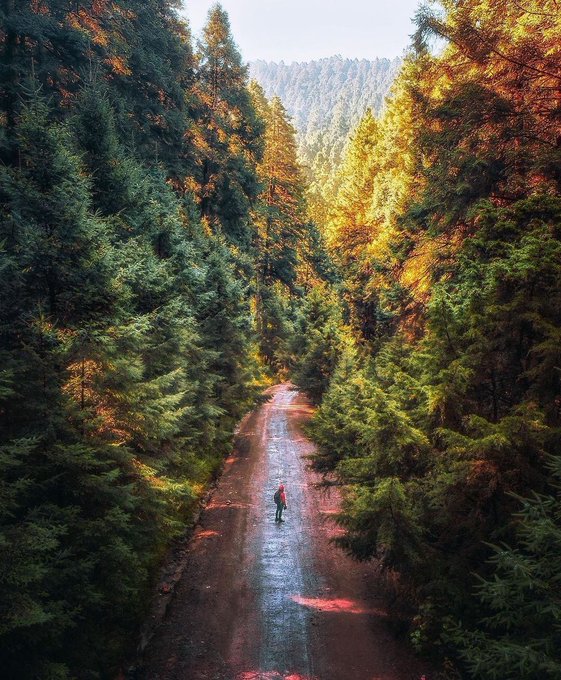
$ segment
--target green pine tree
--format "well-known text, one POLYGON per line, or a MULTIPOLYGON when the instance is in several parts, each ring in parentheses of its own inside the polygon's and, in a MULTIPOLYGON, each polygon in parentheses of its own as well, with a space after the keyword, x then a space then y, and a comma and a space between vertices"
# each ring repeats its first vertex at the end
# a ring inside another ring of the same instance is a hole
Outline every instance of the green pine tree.
POLYGON ((262 154, 262 124, 256 113, 249 94, 247 69, 242 63, 241 56, 231 34, 228 16, 218 3, 211 8, 199 47, 197 77, 197 92, 203 105, 198 120, 198 152, 197 196, 202 216, 217 233, 223 233, 233 245, 247 252, 253 243, 254 231, 250 216, 250 210, 258 195, 260 189, 255 167, 262 154))
POLYGON ((480 582, 477 591, 481 619, 478 629, 456 627, 452 634, 453 641, 459 648, 470 677, 491 680, 532 680, 536 678, 557 678, 561 673, 561 602, 559 594, 561 543, 561 514, 560 509, 561 477, 561 460, 557 457, 551 460, 552 492, 547 494, 537 494, 522 500, 522 508, 515 515, 515 543, 495 546, 490 560, 491 574, 480 582))

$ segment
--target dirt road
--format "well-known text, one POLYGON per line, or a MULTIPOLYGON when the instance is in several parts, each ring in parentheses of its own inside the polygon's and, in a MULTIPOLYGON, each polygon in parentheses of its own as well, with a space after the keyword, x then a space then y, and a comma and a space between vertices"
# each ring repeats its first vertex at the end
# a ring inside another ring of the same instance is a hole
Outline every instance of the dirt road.
POLYGON ((307 468, 306 456, 313 452, 313 444, 302 434, 301 425, 311 412, 305 398, 287 383, 271 389, 271 400, 246 418, 241 426, 237 449, 230 459, 190 544, 190 559, 178 587, 168 615, 146 651, 142 680, 417 680, 424 670, 407 646, 394 640, 385 627, 383 599, 372 592, 375 582, 372 566, 355 564, 328 541, 337 531, 330 517, 338 506, 336 491, 320 491, 313 486, 317 479, 307 468), (281 524, 274 522, 273 494, 281 479, 286 484, 288 509, 281 524))

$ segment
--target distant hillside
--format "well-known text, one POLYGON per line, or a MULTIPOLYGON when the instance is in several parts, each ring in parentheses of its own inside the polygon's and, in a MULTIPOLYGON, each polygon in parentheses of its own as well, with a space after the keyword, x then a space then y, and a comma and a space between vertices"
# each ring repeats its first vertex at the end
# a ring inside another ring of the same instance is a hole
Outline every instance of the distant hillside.
POLYGON ((350 131, 355 127, 369 106, 376 115, 380 112, 385 98, 401 65, 401 58, 372 60, 344 59, 340 55, 315 61, 288 64, 260 61, 250 63, 250 75, 260 83, 269 97, 277 95, 281 98, 298 132, 299 150, 301 159, 308 169, 312 186, 312 204, 319 195, 332 190, 336 172, 350 131))
POLYGON ((385 96, 401 64, 400 58, 371 60, 346 59, 336 56, 316 61, 288 64, 260 61, 250 63, 251 76, 260 82, 268 96, 277 95, 281 98, 299 132, 305 136, 317 129, 328 127, 334 118, 345 119, 356 125, 366 108, 371 107, 377 114, 380 110, 385 96))

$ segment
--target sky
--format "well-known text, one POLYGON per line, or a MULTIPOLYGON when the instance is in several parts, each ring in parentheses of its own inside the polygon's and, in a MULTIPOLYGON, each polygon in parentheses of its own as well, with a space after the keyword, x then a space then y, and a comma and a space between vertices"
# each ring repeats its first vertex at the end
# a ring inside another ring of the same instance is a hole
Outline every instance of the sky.
MULTIPOLYGON (((260 59, 289 63, 293 61, 307 61, 335 55, 353 58, 367 58, 401 56, 408 43, 414 27, 411 20, 420 0, 222 0, 221 4, 229 15, 233 34, 245 61, 260 59)), ((208 10, 216 0, 184 0, 184 13, 187 17, 196 38, 205 22, 208 10)))

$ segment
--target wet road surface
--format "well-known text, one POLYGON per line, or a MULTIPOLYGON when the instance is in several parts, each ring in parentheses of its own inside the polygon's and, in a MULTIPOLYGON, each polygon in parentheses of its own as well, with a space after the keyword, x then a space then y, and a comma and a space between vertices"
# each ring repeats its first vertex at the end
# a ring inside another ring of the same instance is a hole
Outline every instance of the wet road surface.
POLYGON ((189 559, 166 618, 145 653, 141 680, 417 680, 425 669, 405 643, 396 641, 386 628, 383 597, 375 591, 376 581, 374 566, 354 563, 329 542, 338 531, 331 518, 338 506, 337 492, 316 489, 317 476, 308 470, 306 456, 313 452, 313 444, 302 434, 301 425, 312 412, 304 396, 287 383, 270 389, 271 400, 248 416, 241 424, 236 447, 189 545, 189 559), (286 486, 288 508, 284 514, 285 523, 275 523, 273 495, 281 480, 286 486))

